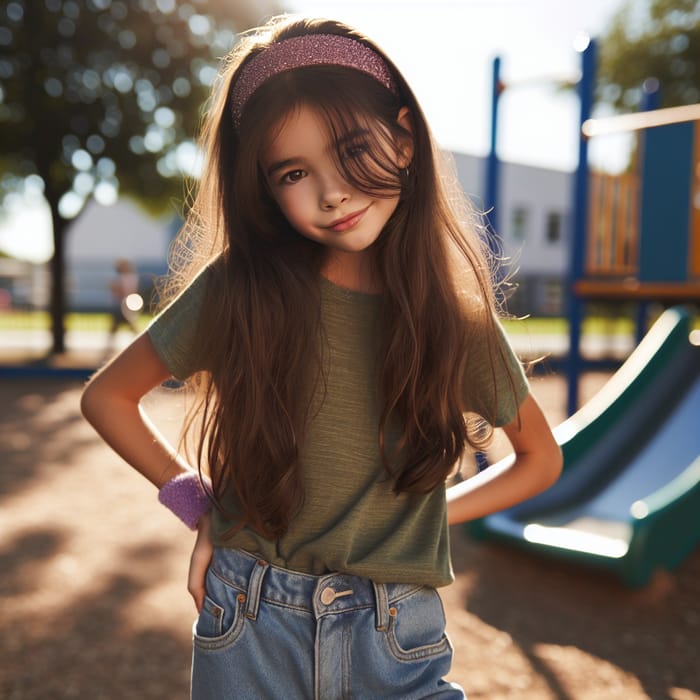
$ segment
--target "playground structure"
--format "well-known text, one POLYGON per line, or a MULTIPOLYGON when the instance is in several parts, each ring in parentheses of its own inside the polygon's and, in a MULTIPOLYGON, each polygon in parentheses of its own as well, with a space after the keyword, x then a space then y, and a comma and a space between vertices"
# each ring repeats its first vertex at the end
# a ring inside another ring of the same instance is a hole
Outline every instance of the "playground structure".
POLYGON ((593 399, 553 431, 564 455, 564 471, 558 482, 546 492, 517 506, 471 523, 468 530, 476 537, 504 540, 530 550, 582 563, 614 573, 628 586, 645 586, 657 568, 675 569, 700 541, 700 529, 697 515, 700 510, 700 332, 691 333, 690 316, 684 309, 676 308, 665 311, 621 368, 593 399))
POLYGON ((700 104, 682 107, 654 110, 601 120, 585 120, 582 124, 582 142, 601 134, 630 131, 637 135, 630 171, 617 175, 590 172, 585 161, 579 164, 577 199, 574 208, 574 233, 569 281, 570 287, 570 343, 568 363, 569 415, 578 407, 577 378, 583 367, 579 346, 583 304, 591 300, 602 302, 630 301, 637 303, 637 341, 641 340, 646 328, 647 305, 654 301, 666 307, 673 304, 700 302, 700 104))
MULTIPOLYGON (((648 303, 656 302, 664 306, 700 302, 700 104, 668 109, 654 109, 601 120, 590 118, 595 70, 595 43, 591 41, 581 55, 579 152, 572 193, 572 234, 567 284, 569 335, 569 350, 566 360, 569 419, 554 430, 564 455, 564 473, 550 490, 513 508, 469 524, 469 531, 477 537, 505 540, 518 546, 609 570, 630 586, 644 586, 658 568, 674 569, 700 541, 700 421, 700 332, 692 330, 692 314, 681 306, 665 311, 645 336, 648 303), (587 363, 580 352, 581 330, 586 303, 594 300, 600 303, 633 302, 637 307, 637 348, 596 397, 578 409, 578 379, 587 363), (601 134, 630 132, 636 136, 628 171, 615 175, 591 171, 588 159, 589 140, 601 134)), ((491 152, 487 161, 486 204, 495 208, 498 196, 498 164, 495 133, 498 98, 504 88, 500 80, 500 62, 494 61, 491 152)))
MULTIPOLYGON (((596 57, 596 43, 590 40, 581 53, 581 76, 576 84, 580 105, 578 166, 574 176, 572 195, 572 226, 569 265, 565 291, 569 329, 569 351, 566 359, 568 416, 578 409, 578 379, 587 364, 581 354, 581 330, 587 302, 611 303, 626 301, 637 304, 637 342, 646 332, 647 306, 652 301, 664 305, 700 302, 700 104, 668 109, 653 110, 603 119, 591 119, 596 57), (589 140, 597 136, 616 132, 636 133, 636 143, 631 155, 630 167, 625 173, 615 175, 592 171, 589 167, 588 152, 589 140)), ((500 76, 500 59, 496 58, 493 65, 490 150, 486 163, 485 199, 492 227, 496 229, 498 216, 499 162, 496 151, 499 96, 507 89, 500 76)))
POLYGON ((636 131, 638 135, 634 159, 636 166, 630 172, 614 175, 592 172, 589 179, 590 193, 588 232, 584 276, 576 282, 575 291, 585 298, 614 298, 619 295, 646 300, 677 301, 700 299, 700 104, 690 106, 658 110, 604 120, 589 120, 581 127, 585 138, 618 131, 636 131))

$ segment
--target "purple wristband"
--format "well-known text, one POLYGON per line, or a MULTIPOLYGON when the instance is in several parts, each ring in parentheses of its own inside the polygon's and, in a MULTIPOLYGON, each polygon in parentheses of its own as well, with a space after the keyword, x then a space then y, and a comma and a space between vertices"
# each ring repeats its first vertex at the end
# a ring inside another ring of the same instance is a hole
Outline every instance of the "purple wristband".
POLYGON ((202 483, 203 478, 207 490, 211 491, 211 483, 207 477, 201 477, 196 471, 187 471, 173 478, 164 484, 159 491, 158 496, 159 502, 168 508, 176 515, 192 530, 196 528, 201 517, 212 508, 210 498, 202 483))

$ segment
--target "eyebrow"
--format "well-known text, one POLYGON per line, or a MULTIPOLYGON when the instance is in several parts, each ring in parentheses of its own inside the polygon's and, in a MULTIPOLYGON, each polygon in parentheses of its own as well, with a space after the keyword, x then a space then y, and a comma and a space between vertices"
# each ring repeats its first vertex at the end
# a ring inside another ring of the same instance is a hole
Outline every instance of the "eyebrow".
POLYGON ((270 177, 276 172, 289 166, 301 160, 301 157, 296 156, 291 158, 285 159, 274 163, 268 168, 267 172, 267 176, 270 177))
MULTIPOLYGON (((290 166, 303 160, 303 156, 293 156, 276 162, 272 163, 267 170, 267 176, 270 177, 276 172, 290 166)), ((368 136, 371 132, 367 129, 357 129, 350 132, 341 137, 336 141, 335 146, 338 147, 354 141, 360 138, 368 136)))

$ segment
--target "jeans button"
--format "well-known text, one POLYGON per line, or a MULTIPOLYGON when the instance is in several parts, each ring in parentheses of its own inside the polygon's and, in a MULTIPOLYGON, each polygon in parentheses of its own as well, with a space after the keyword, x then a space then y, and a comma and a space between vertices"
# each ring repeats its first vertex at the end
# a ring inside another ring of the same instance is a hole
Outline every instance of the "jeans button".
POLYGON ((327 586, 321 593, 320 598, 321 602, 325 605, 329 605, 335 600, 336 594, 333 588, 327 586))

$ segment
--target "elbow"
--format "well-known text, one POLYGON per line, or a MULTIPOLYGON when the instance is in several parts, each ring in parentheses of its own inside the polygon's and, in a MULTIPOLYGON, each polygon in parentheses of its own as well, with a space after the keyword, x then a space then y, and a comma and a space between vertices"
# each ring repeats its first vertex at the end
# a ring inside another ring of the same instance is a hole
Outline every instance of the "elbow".
POLYGON ((95 383, 92 379, 84 388, 80 398, 80 410, 83 417, 91 424, 94 422, 94 416, 98 402, 96 395, 95 383))
POLYGON ((554 440, 543 462, 545 466, 543 470, 543 491, 554 485, 558 480, 562 472, 564 463, 562 449, 554 440))
POLYGON ((123 381, 120 386, 107 372, 101 371, 92 377, 85 386, 82 392, 79 405, 82 416, 101 434, 105 427, 121 420, 139 410, 140 397, 133 396, 123 381))
POLYGON ((109 412, 110 393, 105 389, 102 375, 98 373, 90 379, 84 388, 80 398, 80 410, 83 417, 94 427, 104 416, 105 412, 109 412))

